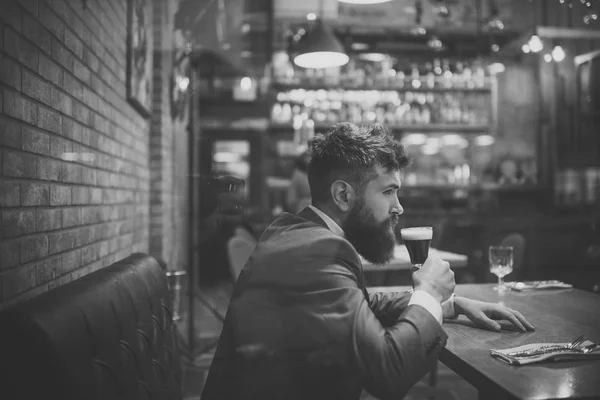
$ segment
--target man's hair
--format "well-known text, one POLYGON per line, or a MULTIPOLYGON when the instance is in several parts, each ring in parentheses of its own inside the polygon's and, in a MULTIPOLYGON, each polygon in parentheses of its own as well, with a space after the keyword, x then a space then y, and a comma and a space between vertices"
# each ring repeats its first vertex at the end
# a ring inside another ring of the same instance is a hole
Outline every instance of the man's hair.
POLYGON ((376 177, 375 167, 378 166, 389 172, 399 170, 405 167, 410 163, 410 159, 406 153, 403 146, 380 124, 360 126, 350 123, 341 123, 332 127, 327 134, 316 134, 309 146, 311 158, 308 169, 308 177, 312 200, 316 203, 323 203, 329 199, 331 183, 339 179, 346 181, 361 193, 368 182, 376 177))

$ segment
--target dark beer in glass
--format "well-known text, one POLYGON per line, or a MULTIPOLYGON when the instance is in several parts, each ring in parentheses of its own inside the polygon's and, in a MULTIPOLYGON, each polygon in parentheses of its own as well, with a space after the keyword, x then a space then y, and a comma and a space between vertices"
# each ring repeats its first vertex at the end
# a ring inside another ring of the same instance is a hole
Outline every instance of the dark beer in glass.
POLYGON ((428 257, 428 254, 433 233, 432 227, 413 227, 411 228, 407 228, 401 229, 401 236, 408 251, 411 262, 415 268, 420 268, 425 262, 428 257))

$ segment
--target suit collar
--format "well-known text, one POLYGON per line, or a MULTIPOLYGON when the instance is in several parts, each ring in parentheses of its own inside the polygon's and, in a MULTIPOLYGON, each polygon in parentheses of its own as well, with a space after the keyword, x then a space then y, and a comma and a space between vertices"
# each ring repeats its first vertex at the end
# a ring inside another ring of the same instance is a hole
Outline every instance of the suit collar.
POLYGON ((329 229, 329 228, 324 220, 316 213, 309 207, 306 207, 297 215, 301 217, 317 224, 325 228, 329 229))

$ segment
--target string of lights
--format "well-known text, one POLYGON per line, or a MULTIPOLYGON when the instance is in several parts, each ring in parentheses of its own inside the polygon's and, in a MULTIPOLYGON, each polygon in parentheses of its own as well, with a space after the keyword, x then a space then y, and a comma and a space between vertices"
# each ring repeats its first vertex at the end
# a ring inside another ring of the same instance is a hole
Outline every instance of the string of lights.
MULTIPOLYGON (((593 22, 598 21, 599 18, 600 0, 579 0, 581 4, 583 4, 586 8, 586 13, 583 17, 583 21, 585 24, 589 24, 593 22)), ((559 3, 565 5, 569 8, 573 9, 573 3, 577 0, 559 0, 559 3)))

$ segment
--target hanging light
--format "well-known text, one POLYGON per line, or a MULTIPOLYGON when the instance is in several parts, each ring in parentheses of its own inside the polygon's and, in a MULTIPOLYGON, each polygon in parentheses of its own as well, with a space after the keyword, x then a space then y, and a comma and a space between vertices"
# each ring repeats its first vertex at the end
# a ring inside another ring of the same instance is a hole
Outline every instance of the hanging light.
POLYGON ((531 50, 529 44, 526 43, 522 45, 522 49, 523 53, 526 53, 527 54, 531 52, 531 50))
POLYGON ((562 47, 558 45, 554 47, 554 48, 552 51, 552 57, 556 62, 560 62, 564 60, 566 56, 566 54, 562 47))
POLYGON ((328 27, 323 23, 321 19, 317 19, 313 29, 301 38, 298 44, 297 50, 299 54, 293 60, 297 66, 305 68, 318 68, 316 69, 338 67, 344 65, 349 62, 349 56, 345 54, 343 46, 328 27))
POLYGON ((543 43, 540 38, 539 36, 534 34, 529 40, 528 43, 530 50, 535 53, 539 52, 544 49, 543 48, 543 43))

